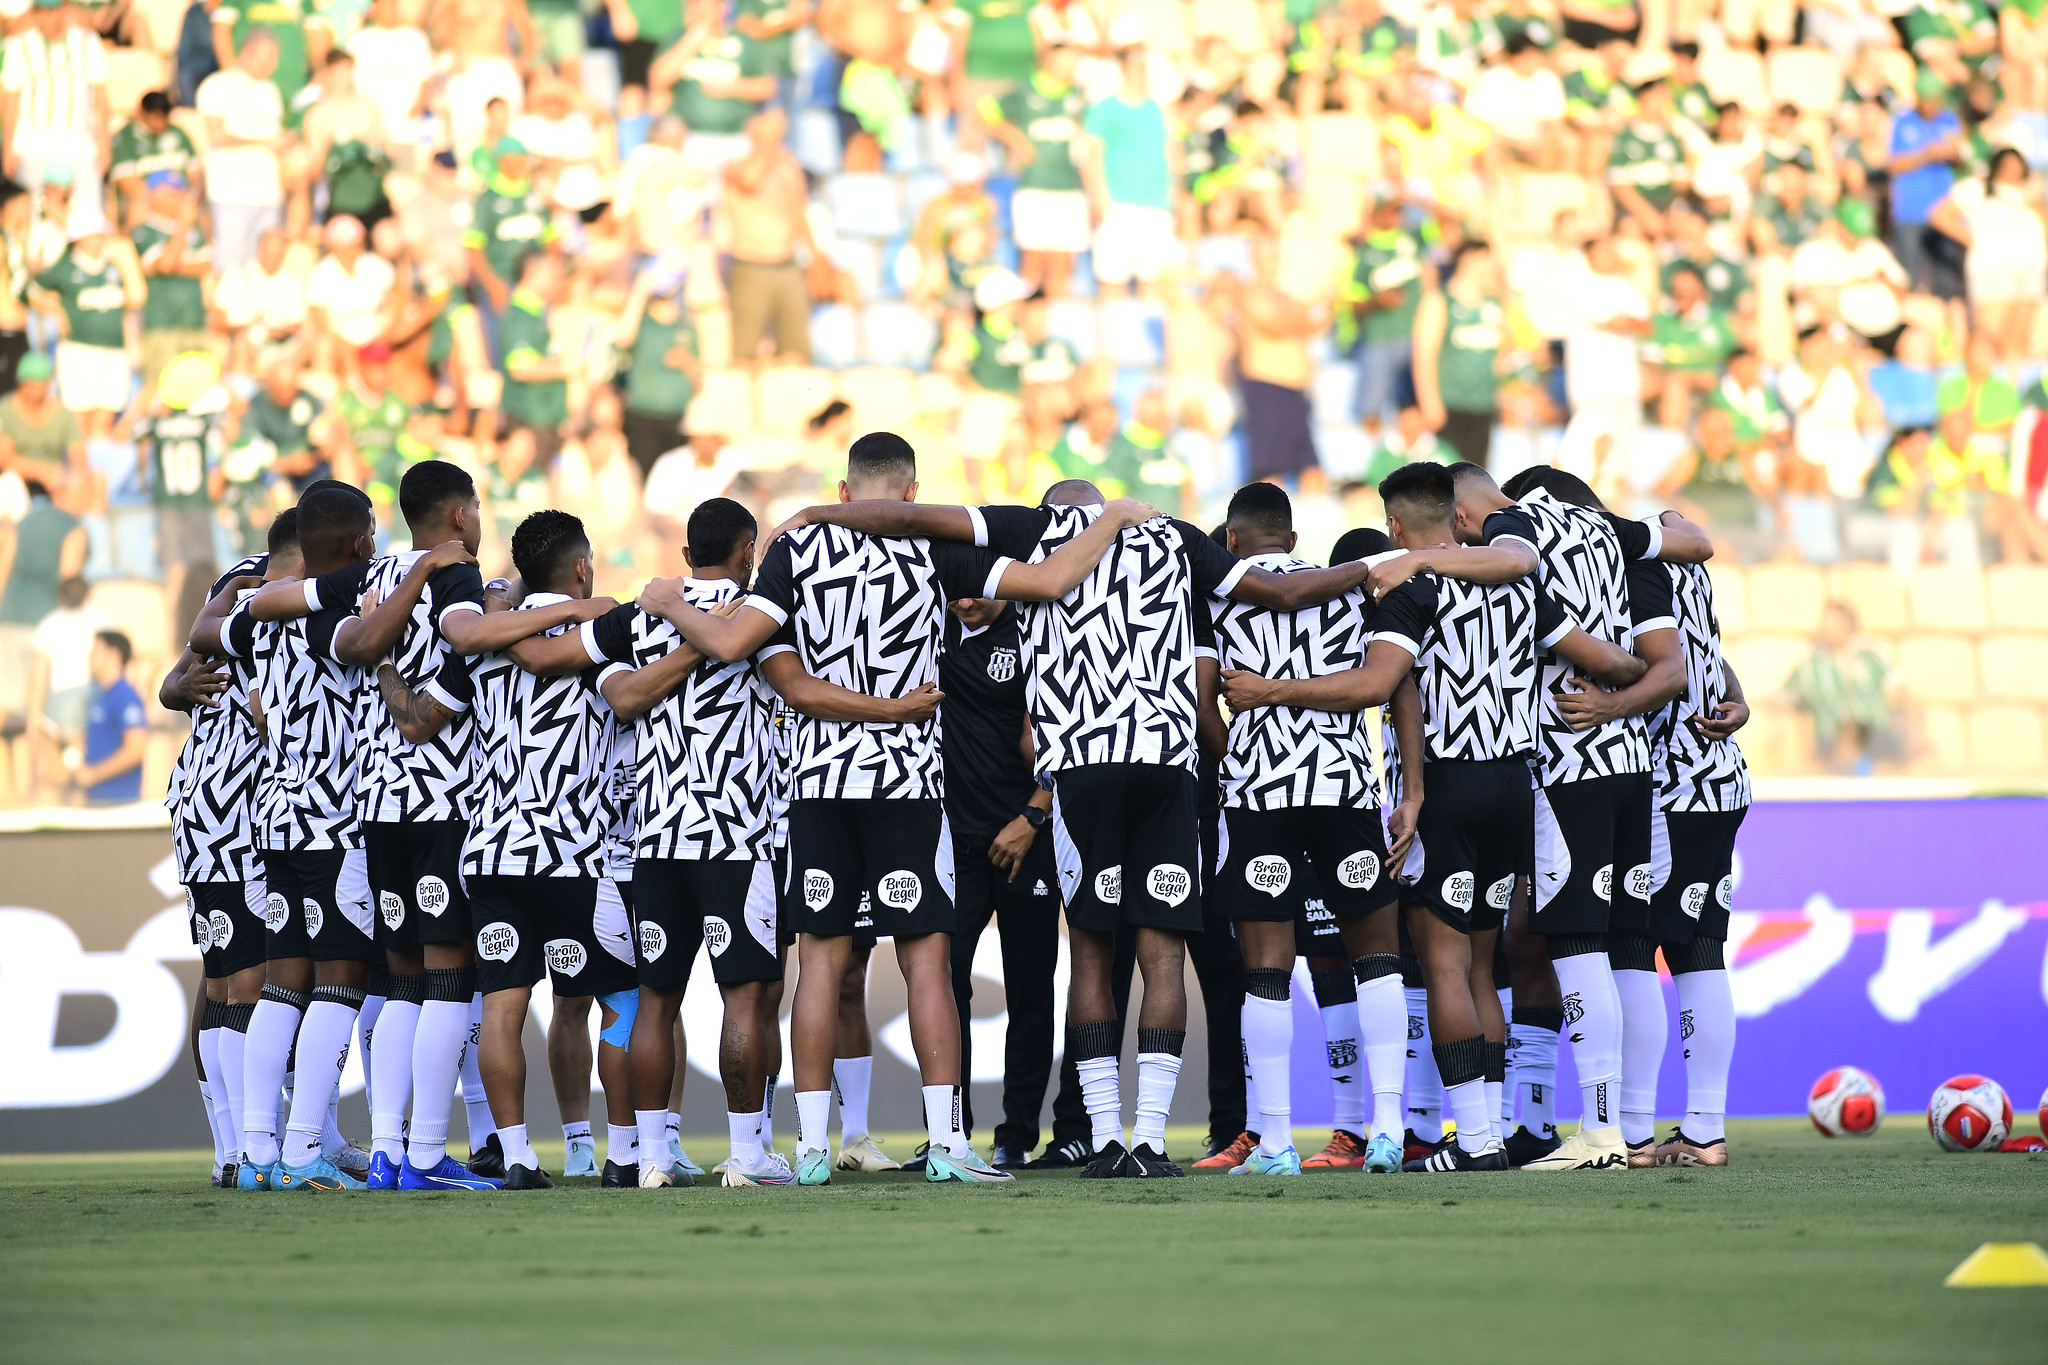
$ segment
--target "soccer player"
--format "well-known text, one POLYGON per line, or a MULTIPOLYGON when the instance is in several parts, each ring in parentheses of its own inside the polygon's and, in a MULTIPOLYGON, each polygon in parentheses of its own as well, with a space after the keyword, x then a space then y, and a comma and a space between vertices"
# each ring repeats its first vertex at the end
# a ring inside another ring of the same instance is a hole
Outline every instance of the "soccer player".
MULTIPOLYGON (((369 897, 356 810, 355 706, 362 672, 333 655, 334 632, 353 607, 327 607, 306 617, 263 626, 255 612, 258 593, 240 603, 211 641, 194 634, 194 649, 258 661, 256 694, 265 754, 256 815, 265 875, 266 979, 246 1040, 242 1119, 244 1151, 237 1188, 333 1190, 364 1187, 324 1155, 327 1111, 336 1094, 373 959, 369 897), (298 1063, 291 1111, 281 1143, 276 1128, 276 1098, 296 1038, 298 1063)), ((375 528, 367 498, 349 488, 310 489, 298 503, 299 542, 305 573, 366 572, 375 528)))
MULTIPOLYGON (((1605 942, 1615 897, 1648 898, 1649 861, 1648 743, 1639 719, 1624 717, 1588 731, 1574 731, 1558 712, 1555 696, 1573 688, 1574 662, 1552 650, 1543 657, 1541 719, 1533 889, 1528 928, 1543 939, 1556 976, 1564 1022, 1571 1024, 1584 1113, 1580 1130, 1556 1149, 1521 1162, 1527 1170, 1625 1169, 1626 1153, 1619 1129, 1621 1014, 1605 942)), ((1619 521, 1557 500, 1541 488, 1517 483, 1515 502, 1476 464, 1451 465, 1457 500, 1455 527, 1460 545, 1401 555, 1374 568, 1372 587, 1382 593, 1423 568, 1485 584, 1533 573, 1545 594, 1591 639, 1618 646, 1629 638, 1625 563, 1640 559, 1701 563, 1713 553, 1705 534, 1673 513, 1656 523, 1619 521)), ((1505 1080, 1505 1042, 1487 1057, 1487 1078, 1505 1080)), ((1528 992, 1516 991, 1518 1009, 1528 992)))
MULTIPOLYGON (((788 881, 802 964, 791 1022, 799 1121, 797 1177, 804 1185, 830 1182, 827 1136, 840 991, 856 928, 892 936, 908 990, 910 1026, 920 1061, 929 1143, 927 1181, 1007 1181, 974 1152, 961 1129, 958 1019, 950 979, 953 879, 935 720, 893 725, 858 725, 799 715, 794 733, 788 881), (868 925, 859 923, 862 895, 869 897, 868 925)), ((948 543, 869 536, 834 526, 801 526, 771 543, 747 604, 728 620, 683 603, 668 610, 671 622, 709 657, 728 662, 746 659, 789 625, 803 671, 875 697, 900 699, 936 678, 937 644, 945 602, 963 597, 1050 598, 1064 593, 1096 566, 1122 524, 1150 511, 1127 503, 1064 554, 1030 566, 948 543)), ((917 490, 915 456, 908 443, 892 433, 870 433, 852 445, 840 496, 906 506, 917 490)))
MULTIPOLYGON (((526 1060, 521 1037, 534 985, 545 969, 556 997, 595 997, 604 1006, 606 1028, 617 1019, 608 999, 633 987, 633 952, 623 910, 603 880, 612 719, 591 670, 543 677, 519 666, 514 645, 470 659, 477 743, 471 819, 463 847, 461 871, 468 887, 483 1007, 480 1066, 506 1164, 505 1190, 546 1189, 552 1185, 528 1138, 525 1111, 526 1060)), ((510 550, 525 593, 512 616, 569 604, 578 620, 592 619, 616 605, 609 599, 591 597, 595 559, 579 519, 550 509, 529 515, 515 531, 510 550)))
MULTIPOLYGON (((1212 593, 1291 611, 1336 597, 1363 581, 1363 565, 1276 575, 1235 560, 1192 524, 1158 519, 1122 532, 1115 552, 1055 605, 1029 608, 1025 619, 1031 645, 1029 682, 1037 773, 1054 791, 1055 847, 1073 954, 1067 1045, 1079 1073, 1095 1142, 1089 1178, 1181 1176, 1164 1151, 1164 1128, 1185 1037, 1184 937, 1202 928, 1195 780, 1198 699, 1195 633, 1198 601, 1212 593), (1120 1042, 1112 980, 1117 929, 1135 927, 1137 960, 1147 986, 1139 1020, 1137 1113, 1130 1147, 1124 1144, 1116 1067, 1120 1042)), ((1036 564, 1093 531, 1101 495, 1091 484, 1075 480, 1054 486, 1041 507, 953 508, 884 503, 806 509, 798 518, 850 526, 870 534, 935 536, 989 545, 1018 563, 1036 564)))
MULTIPOLYGON (((1300 1174, 1302 1162, 1292 1143, 1290 1080, 1293 1027, 1290 982, 1311 885, 1343 936, 1340 946, 1371 1002, 1361 1022, 1367 1054, 1377 1061, 1375 1115, 1363 1162, 1368 1171, 1391 1173, 1400 1165, 1400 1057, 1407 1025, 1396 995, 1398 972, 1393 914, 1395 895, 1381 815, 1382 800, 1365 716, 1265 704, 1257 683, 1318 677, 1358 667, 1366 650, 1363 595, 1354 591, 1308 609, 1286 613, 1225 599, 1212 605, 1225 696, 1234 711, 1223 774, 1223 843, 1214 871, 1218 896, 1232 919, 1244 958, 1243 1038, 1259 1109, 1255 1122, 1262 1139, 1233 1174, 1300 1174)), ((1230 503, 1226 526, 1230 552, 1250 564, 1284 576, 1316 567, 1293 555, 1296 540, 1288 495, 1276 485, 1255 482, 1239 490, 1230 503)), ((1409 828, 1420 798, 1412 796, 1398 823, 1409 828)))
MULTIPOLYGON (((1504 1025, 1492 984, 1492 952, 1515 876, 1530 865, 1531 792, 1527 762, 1536 745, 1536 652, 1539 645, 1558 651, 1602 681, 1628 681, 1641 674, 1641 663, 1617 647, 1590 639, 1523 576, 1492 586, 1430 574, 1404 576, 1380 599, 1363 666, 1320 678, 1252 686, 1246 701, 1337 710, 1384 704, 1412 671, 1418 688, 1427 756, 1419 783, 1403 778, 1403 800, 1422 798, 1414 835, 1400 866, 1401 904, 1426 982, 1432 1047, 1457 1129, 1456 1140, 1402 1169, 1433 1172, 1506 1169, 1504 1149, 1494 1133, 1486 1086, 1491 1048, 1504 1046, 1504 1025)), ((1396 471, 1380 485, 1394 541, 1407 552, 1454 550, 1455 487, 1448 471, 1420 462, 1396 471)))
MULTIPOLYGON (((1051 1072, 1054 984, 1058 945, 1059 900, 1051 837, 1040 837, 1049 825, 1053 797, 1033 780, 1019 612, 1005 602, 975 596, 950 603, 939 657, 939 682, 946 701, 942 747, 946 813, 954 843, 957 921, 952 942, 952 980, 960 1021, 963 1075, 971 1078, 972 967, 978 943, 992 916, 997 920, 1009 1021, 1005 1041, 1003 1119, 995 1128, 991 1164, 998 1169, 1021 1168, 1038 1142, 1038 1120, 1051 1072)), ((971 1081, 963 1083, 963 1127, 972 1135, 971 1081)))
MULTIPOLYGON (((1723 956, 1732 880, 1733 844, 1750 800, 1746 764, 1731 735, 1748 719, 1738 683, 1722 658, 1710 579, 1702 566, 1636 561, 1627 569, 1636 651, 1651 667, 1640 681, 1618 692, 1584 690, 1559 697, 1559 709, 1575 729, 1589 729, 1620 715, 1643 714, 1648 726, 1655 785, 1650 900, 1618 903, 1607 949, 1624 1015, 1621 1123, 1630 1167, 1727 1164, 1723 1109, 1735 1022, 1723 956), (1668 1142, 1656 1145, 1652 1132, 1656 1084, 1669 1029, 1655 958, 1660 943, 1678 986, 1689 1090, 1684 1123, 1668 1142)), ((1545 468, 1537 481, 1559 500, 1605 512, 1594 492, 1575 476, 1545 468)))
MULTIPOLYGON (((225 659, 213 665, 189 648, 166 678, 159 699, 167 708, 190 711, 193 729, 170 774, 165 805, 171 810, 175 862, 186 889, 194 943, 202 949, 205 1007, 200 1035, 203 1087, 217 1130, 215 1184, 233 1185, 241 1149, 240 1102, 247 1023, 264 984, 265 934, 260 908, 266 900, 261 861, 255 849, 251 816, 262 743, 250 718, 249 695, 256 675, 250 659, 225 659)), ((247 576, 290 577, 299 573, 296 508, 280 512, 270 528, 266 553, 245 558, 221 576, 209 595, 221 616, 239 599, 247 576)))

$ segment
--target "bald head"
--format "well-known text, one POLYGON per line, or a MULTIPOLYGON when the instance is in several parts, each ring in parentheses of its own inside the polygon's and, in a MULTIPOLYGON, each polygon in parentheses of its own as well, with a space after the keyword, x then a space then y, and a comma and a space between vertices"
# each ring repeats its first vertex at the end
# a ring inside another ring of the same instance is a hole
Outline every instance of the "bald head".
POLYGON ((1042 497, 1041 506, 1101 506, 1106 500, 1098 488, 1087 480, 1075 478, 1063 480, 1051 486, 1042 497))

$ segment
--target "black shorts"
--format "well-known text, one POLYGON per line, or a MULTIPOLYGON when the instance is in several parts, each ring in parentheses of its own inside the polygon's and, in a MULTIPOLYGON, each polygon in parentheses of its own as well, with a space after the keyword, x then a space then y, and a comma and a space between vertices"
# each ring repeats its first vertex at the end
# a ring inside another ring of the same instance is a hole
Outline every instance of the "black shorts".
POLYGON ((371 936, 372 914, 363 850, 324 849, 263 852, 266 890, 263 913, 268 961, 305 956, 318 961, 381 961, 371 936))
POLYGON ((1535 857, 1530 929, 1539 934, 1647 933, 1651 882, 1651 816, 1653 793, 1649 773, 1594 777, 1542 788, 1535 796, 1535 857))
POLYGON ((790 803, 788 850, 782 891, 797 933, 825 937, 909 937, 953 931, 954 876, 952 839, 938 798, 892 799, 799 798, 790 803))
POLYGON ((637 975, 640 986, 665 993, 685 990, 700 943, 708 946, 714 978, 719 985, 781 979, 775 870, 769 861, 642 858, 635 863, 634 913, 637 975))
POLYGON ((660 49, 660 45, 652 40, 637 38, 617 41, 617 51, 621 86, 637 86, 646 90, 652 61, 660 49))
POLYGON ((630 920, 616 884, 605 878, 481 875, 468 877, 471 918, 474 924, 479 988, 483 993, 534 986, 545 969, 555 995, 573 997, 603 996, 635 986, 630 920))
POLYGON ((471 933, 468 898, 460 873, 461 855, 468 824, 463 820, 363 823, 368 878, 377 909, 376 942, 388 950, 409 952, 426 943, 439 944, 466 942, 471 933))
POLYGON ((1302 891, 1302 911, 1295 921, 1296 956, 1309 958, 1334 957, 1349 962, 1350 956, 1344 945, 1338 915, 1328 907, 1311 868, 1302 891))
POLYGON ((1612 26, 1592 20, 1567 16, 1562 19, 1562 36, 1566 41, 1591 51, 1610 41, 1624 41, 1634 45, 1641 31, 1641 23, 1626 27, 1612 26))
POLYGON ((1531 831, 1534 792, 1528 762, 1512 758, 1479 761, 1441 760, 1426 764, 1425 795, 1418 817, 1416 836, 1399 873, 1403 904, 1424 906, 1445 923, 1467 934, 1502 928, 1512 895, 1515 875, 1529 873, 1532 859, 1531 831))
POLYGON ((1654 812, 1652 822, 1652 860, 1651 936, 1660 942, 1685 943, 1694 938, 1726 940, 1733 886, 1733 854, 1737 834, 1747 812, 1747 807, 1727 812, 1654 812))
POLYGON ((204 977, 220 980, 266 961, 266 928, 259 911, 266 897, 266 883, 260 878, 250 881, 190 883, 186 889, 194 945, 201 947, 204 977))
POLYGON ((1053 824, 1055 860, 1070 926, 1107 933, 1127 924, 1193 932, 1203 929, 1195 776, 1182 767, 1153 764, 1102 764, 1070 768, 1055 774, 1053 824))
POLYGON ((1327 910, 1341 920, 1355 919, 1394 900, 1397 891, 1385 868, 1386 844, 1378 808, 1312 806, 1276 810, 1224 809, 1213 891, 1217 910, 1229 919, 1277 922, 1298 918, 1311 894, 1319 896, 1327 910))

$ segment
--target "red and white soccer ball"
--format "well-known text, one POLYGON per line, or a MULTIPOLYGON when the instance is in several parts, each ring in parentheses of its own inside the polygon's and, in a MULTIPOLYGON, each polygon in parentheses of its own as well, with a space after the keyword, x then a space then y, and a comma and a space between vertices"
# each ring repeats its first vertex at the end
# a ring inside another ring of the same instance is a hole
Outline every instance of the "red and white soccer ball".
POLYGON ((1930 1133, 1942 1148, 1956 1152, 1995 1151, 2011 1131, 2013 1114, 2010 1102, 2002 1087, 1989 1078, 1967 1073, 1951 1078, 1936 1089, 1929 1103, 1928 1118, 1930 1133))
POLYGON ((1883 1089, 1873 1077, 1856 1067, 1844 1066, 1827 1072, 1816 1081, 1809 1094, 1808 1113, 1815 1127, 1824 1137, 1849 1136, 1867 1136, 1876 1131, 1884 1118, 1885 1102, 1883 1089))

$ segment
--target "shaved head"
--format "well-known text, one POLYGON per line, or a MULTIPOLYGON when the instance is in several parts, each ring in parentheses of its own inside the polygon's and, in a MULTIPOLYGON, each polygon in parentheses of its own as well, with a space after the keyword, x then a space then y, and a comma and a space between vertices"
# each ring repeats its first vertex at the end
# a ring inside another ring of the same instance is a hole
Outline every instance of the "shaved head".
POLYGON ((1102 506, 1107 501, 1095 485, 1085 479, 1065 479, 1051 486, 1042 497, 1041 506, 1102 506))

